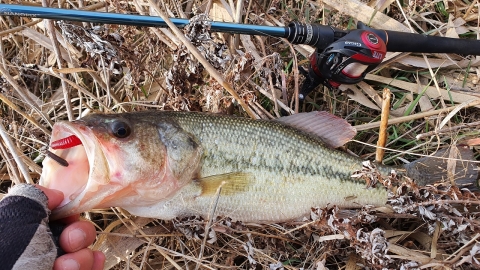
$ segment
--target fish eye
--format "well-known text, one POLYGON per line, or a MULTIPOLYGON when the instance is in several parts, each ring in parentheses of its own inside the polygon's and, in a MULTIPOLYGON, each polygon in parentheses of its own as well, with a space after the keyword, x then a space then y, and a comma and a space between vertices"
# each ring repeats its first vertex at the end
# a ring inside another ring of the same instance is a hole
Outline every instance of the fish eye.
POLYGON ((128 125, 124 122, 120 121, 117 121, 112 124, 112 129, 111 127, 112 133, 113 135, 118 138, 125 138, 129 136, 131 132, 129 125, 128 125))

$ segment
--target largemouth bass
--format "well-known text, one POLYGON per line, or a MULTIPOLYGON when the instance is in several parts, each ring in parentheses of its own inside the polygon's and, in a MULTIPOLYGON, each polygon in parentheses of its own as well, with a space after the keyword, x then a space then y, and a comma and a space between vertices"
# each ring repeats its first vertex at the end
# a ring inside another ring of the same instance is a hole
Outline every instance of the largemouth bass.
MULTIPOLYGON (((134 215, 164 219, 195 215, 208 216, 215 204, 215 215, 227 216, 237 220, 269 223, 297 219, 309 214, 312 207, 324 207, 328 205, 357 208, 366 205, 383 206, 387 199, 387 191, 384 187, 366 188, 366 182, 351 178, 352 173, 362 169, 362 160, 326 146, 321 139, 287 121, 250 120, 245 118, 186 112, 147 111, 121 114, 94 114, 73 122, 59 122, 53 127, 51 152, 67 161, 69 165, 65 168, 53 160, 46 157, 40 185, 64 191, 65 199, 61 206, 53 212, 54 218, 60 218, 97 208, 122 207, 134 215), (66 145, 59 147, 58 141, 66 145), (78 141, 72 144, 71 139, 78 141)), ((379 172, 387 175, 392 168, 378 165, 379 172)))

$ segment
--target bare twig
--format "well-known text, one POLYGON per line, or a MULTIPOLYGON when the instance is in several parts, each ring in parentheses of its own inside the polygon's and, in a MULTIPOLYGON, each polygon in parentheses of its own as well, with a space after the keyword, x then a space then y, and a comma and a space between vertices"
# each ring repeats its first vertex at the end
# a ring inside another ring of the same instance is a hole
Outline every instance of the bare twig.
POLYGON ((19 174, 17 166, 12 162, 13 160, 11 159, 9 154, 4 144, 0 143, 0 150, 1 154, 4 158, 6 165, 5 169, 8 173, 8 177, 5 177, 5 180, 12 180, 13 182, 18 184, 23 182, 21 177, 19 174))
POLYGON ((477 122, 466 123, 451 127, 444 128, 437 130, 435 130, 417 135, 416 138, 418 140, 433 136, 434 135, 442 134, 444 133, 448 133, 466 128, 471 128, 475 127, 480 126, 480 121, 475 121, 477 122))
MULTIPOLYGON (((456 105, 451 107, 445 108, 427 112, 419 113, 412 115, 390 119, 388 124, 390 125, 395 124, 401 123, 413 120, 421 119, 422 118, 440 114, 449 112, 455 109, 456 105)), ((374 123, 370 123, 356 126, 355 127, 358 131, 370 129, 374 128, 378 128, 380 126, 381 122, 372 122, 374 123)), ((480 105, 480 99, 478 99, 467 103, 465 107, 470 107, 480 105)))
POLYGON ((49 130, 44 127, 33 118, 29 115, 23 111, 19 108, 5 96, 4 95, 0 93, 0 100, 10 107, 15 111, 21 115, 26 119, 32 123, 34 125, 40 129, 46 134, 50 135, 51 133, 49 130))
MULTIPOLYGON (((213 202, 212 200, 211 210, 207 218, 208 220, 207 224, 205 228, 204 238, 201 245, 199 253, 198 258, 200 261, 202 259, 206 244, 213 221, 215 217, 215 213, 221 193, 222 188, 223 186, 226 182, 225 181, 221 183, 221 184, 217 189, 215 195, 213 202)), ((199 269, 200 265, 201 264, 197 263, 195 270, 199 269)))
POLYGON ((382 105, 381 118, 379 134, 379 136, 377 144, 378 148, 376 150, 376 161, 377 163, 381 163, 385 152, 384 147, 385 147, 388 135, 387 131, 390 112, 390 105, 391 93, 389 89, 388 88, 384 88, 383 93, 382 105))
POLYGON ((255 119, 255 115, 249 107, 228 82, 224 80, 223 76, 219 73, 215 69, 200 53, 197 49, 190 41, 186 39, 184 35, 171 21, 160 9, 152 0, 148 0, 149 4, 154 8, 159 15, 166 23, 175 34, 194 56, 205 68, 210 74, 216 80, 230 93, 245 111, 250 117, 255 119))
MULTIPOLYGON (((56 33, 53 21, 49 19, 45 20, 47 28, 56 57, 58 69, 62 69, 62 59, 58 39, 57 41, 56 33)), ((68 118, 69 122, 73 120, 73 112, 70 98, 70 94, 66 84, 63 80, 65 76, 64 74, 60 74, 62 88, 64 100, 66 108, 68 118)), ((49 6, 47 0, 42 0, 42 6, 47 7, 49 6)))
POLYGON ((294 108, 295 113, 298 113, 299 111, 299 76, 298 65, 298 61, 293 45, 285 40, 285 42, 289 45, 293 58, 293 65, 294 85, 294 98, 295 104, 294 102, 295 110, 294 108))
POLYGON ((21 158, 16 146, 14 144, 7 133, 2 123, 0 123, 0 135, 5 143, 9 149, 11 154, 12 154, 14 159, 16 162, 19 169, 27 183, 33 184, 34 183, 31 178, 28 170, 21 158))
POLYGON ((53 126, 53 124, 49 118, 42 112, 40 108, 30 96, 30 93, 24 89, 24 88, 17 84, 16 80, 0 65, 0 71, 8 82, 13 88, 16 92, 23 100, 25 102, 36 112, 51 126, 53 126))

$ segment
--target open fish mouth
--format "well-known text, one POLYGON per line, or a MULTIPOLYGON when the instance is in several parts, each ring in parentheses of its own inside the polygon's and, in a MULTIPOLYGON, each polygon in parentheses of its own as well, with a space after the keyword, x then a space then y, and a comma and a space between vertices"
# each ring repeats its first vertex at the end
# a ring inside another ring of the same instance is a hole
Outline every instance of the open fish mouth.
POLYGON ((53 128, 50 146, 47 155, 43 162, 43 169, 39 184, 48 188, 60 190, 64 193, 64 199, 58 208, 53 211, 54 216, 65 217, 71 214, 82 212, 91 208, 86 198, 92 172, 96 165, 98 159, 104 159, 98 147, 96 140, 92 140, 94 137, 90 130, 84 126, 76 125, 75 122, 58 122, 53 128))

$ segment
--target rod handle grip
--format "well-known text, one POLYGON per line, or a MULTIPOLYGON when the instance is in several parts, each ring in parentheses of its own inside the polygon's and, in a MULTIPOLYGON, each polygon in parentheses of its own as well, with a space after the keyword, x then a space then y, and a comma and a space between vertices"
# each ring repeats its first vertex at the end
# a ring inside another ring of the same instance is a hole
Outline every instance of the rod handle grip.
POLYGON ((387 51, 392 52, 403 52, 426 53, 453 53, 465 55, 480 55, 480 40, 451 38, 436 36, 431 36, 415 33, 410 33, 395 31, 373 29, 360 22, 356 24, 358 29, 367 29, 379 35, 385 42, 387 46, 387 51))

